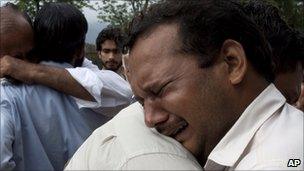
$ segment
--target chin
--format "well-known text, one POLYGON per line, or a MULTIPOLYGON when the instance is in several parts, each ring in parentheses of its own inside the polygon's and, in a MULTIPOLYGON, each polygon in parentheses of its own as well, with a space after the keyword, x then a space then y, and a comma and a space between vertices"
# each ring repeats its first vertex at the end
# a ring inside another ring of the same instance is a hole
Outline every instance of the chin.
POLYGON ((119 69, 115 67, 116 68, 110 67, 105 68, 108 70, 114 71, 112 72, 115 72, 119 69))

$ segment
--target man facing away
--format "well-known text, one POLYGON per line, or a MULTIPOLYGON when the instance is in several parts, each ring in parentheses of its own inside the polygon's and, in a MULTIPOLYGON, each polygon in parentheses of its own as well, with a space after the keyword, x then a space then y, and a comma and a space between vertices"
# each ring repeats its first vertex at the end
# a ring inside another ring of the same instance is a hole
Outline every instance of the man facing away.
MULTIPOLYGON (((53 88, 57 90, 76 97, 76 101, 79 108, 90 108, 99 113, 106 116, 111 117, 118 113, 123 108, 130 104, 132 97, 132 93, 129 84, 117 74, 109 70, 104 70, 100 71, 97 66, 93 65, 92 62, 85 58, 81 66, 77 66, 76 68, 60 68, 41 64, 29 63, 34 61, 27 61, 16 59, 14 54, 2 53, 0 60, 0 77, 8 76, 25 83, 30 84, 41 84, 53 88)), ((16 44, 21 41, 11 41, 11 38, 7 36, 7 41, 1 41, 5 45, 9 45, 9 41, 16 44)), ((27 43, 26 42, 17 47, 26 48, 27 43)), ((41 56, 46 56, 43 51, 41 56)), ((41 33, 43 38, 45 33, 41 33)), ((1 39, 4 40, 3 34, 1 39)))
POLYGON ((300 161, 296 166, 289 163, 295 159, 303 161, 303 113, 287 103, 285 98, 272 83, 274 79, 274 75, 271 57, 271 51, 264 37, 256 25, 245 13, 242 6, 236 2, 225 0, 179 1, 172 1, 168 0, 154 5, 147 12, 133 20, 130 32, 130 54, 128 66, 129 72, 128 76, 133 92, 143 107, 145 123, 152 130, 146 129, 140 130, 139 127, 144 128, 144 122, 139 119, 130 123, 124 121, 143 116, 134 114, 128 114, 128 111, 137 111, 138 103, 131 105, 106 124, 95 131, 77 151, 71 160, 66 169, 173 169, 195 168, 195 162, 170 138, 161 136, 158 132, 173 138, 179 142, 196 157, 197 161, 207 170, 256 170, 269 169, 274 170, 303 169, 303 165, 300 161), (145 139, 135 138, 142 134, 146 135, 145 139), (126 136, 123 131, 127 128, 130 133, 126 136), (177 165, 185 160, 188 164, 177 165))
MULTIPOLYGON (((87 109, 83 109, 79 110, 78 106, 73 98, 46 87, 37 85, 14 85, 9 82, 1 82, 1 146, 1 169, 32 170, 62 170, 66 162, 94 129, 106 122, 108 118, 87 109)), ((40 55, 36 59, 47 65, 52 65, 60 68, 68 67, 72 68, 80 65, 84 59, 83 56, 85 35, 87 31, 87 24, 86 20, 81 12, 73 6, 61 3, 50 3, 42 8, 39 12, 34 23, 35 41, 36 45, 35 50, 40 55)), ((5 39, 6 41, 1 43, 1 56, 7 54, 14 56, 19 56, 26 59, 26 54, 33 46, 33 32, 30 24, 17 9, 8 6, 6 7, 1 7, 1 40, 5 39), (15 31, 10 39, 7 34, 2 34, 2 30, 15 31), (11 29, 5 28, 12 26, 17 29, 11 29), (12 41, 11 44, 4 44, 10 41, 12 41)), ((108 100, 113 102, 113 97, 108 100)))

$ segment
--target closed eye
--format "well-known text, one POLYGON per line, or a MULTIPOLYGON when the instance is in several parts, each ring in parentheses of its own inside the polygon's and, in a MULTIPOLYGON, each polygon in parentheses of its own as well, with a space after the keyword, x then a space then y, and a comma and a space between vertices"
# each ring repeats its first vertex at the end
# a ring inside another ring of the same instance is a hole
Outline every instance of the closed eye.
POLYGON ((152 90, 153 95, 160 97, 162 96, 166 89, 169 83, 170 85, 171 81, 168 81, 168 82, 162 85, 158 90, 154 92, 152 90))

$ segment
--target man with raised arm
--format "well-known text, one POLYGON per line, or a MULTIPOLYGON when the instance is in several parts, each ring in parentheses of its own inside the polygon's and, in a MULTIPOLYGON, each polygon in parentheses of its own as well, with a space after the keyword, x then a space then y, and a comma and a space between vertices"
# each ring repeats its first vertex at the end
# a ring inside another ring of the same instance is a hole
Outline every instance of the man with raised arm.
MULTIPOLYGON (((14 58, 14 54, 8 54, 2 53, 0 60, 0 77, 8 76, 28 84, 41 84, 53 88, 57 90, 76 97, 76 101, 79 107, 85 107, 92 108, 97 112, 111 117, 113 116, 124 107, 130 104, 131 100, 132 94, 129 84, 115 73, 108 70, 104 70, 100 71, 92 62, 85 58, 83 62, 75 67, 77 68, 67 68, 65 69, 52 66, 43 65, 42 63, 38 64, 32 63, 14 58)), ((43 32, 42 35, 36 35, 36 40, 40 36, 44 37, 43 32)), ((39 56, 47 56, 44 51, 39 56)), ((31 62, 38 62, 35 59, 31 59, 31 62)), ((6 41, 2 41, 4 45, 6 41)))
MULTIPOLYGON (((15 84, 6 80, 1 80, 1 96, 0 103, 1 121, 0 128, 1 141, 0 170, 62 170, 67 161, 86 138, 90 135, 93 130, 106 122, 109 118, 84 108, 80 109, 75 99, 70 96, 66 95, 44 86, 37 85, 15 84)), ((34 23, 34 34, 31 25, 24 15, 14 5, 8 5, 1 8, 1 45, 0 49, 1 55, 1 73, 11 71, 2 69, 4 59, 20 61, 17 58, 39 62, 47 66, 53 66, 54 71, 65 72, 64 68, 71 68, 79 66, 84 59, 83 53, 85 36, 87 31, 87 21, 81 12, 73 6, 62 3, 51 3, 44 6, 39 12, 34 23), (35 56, 30 58, 27 54, 34 47, 33 42, 37 43, 34 52, 35 56), (8 57, 4 55, 10 55, 14 57, 8 57)), ((125 106, 129 103, 130 89, 127 88, 126 91, 114 91, 114 95, 121 96, 123 100, 116 100, 111 92, 116 83, 109 80, 109 84, 102 84, 102 89, 97 90, 106 92, 102 98, 105 99, 105 103, 110 102, 113 104, 112 109, 118 106, 122 101, 125 106)), ((65 75, 61 75, 58 80, 57 84, 63 84, 67 90, 75 88, 80 90, 75 91, 76 94, 82 92, 88 94, 86 90, 75 81, 71 83, 65 79, 65 75), (68 87, 76 84, 77 87, 68 87)), ((116 74, 112 72, 108 74, 108 78, 116 78, 123 80, 116 74)), ((42 72, 37 72, 44 77, 48 77, 42 72)), ((19 68, 25 69, 22 65, 18 65, 19 68)), ((83 94, 79 96, 83 99, 83 94)), ((48 75, 51 77, 55 75, 48 75)))

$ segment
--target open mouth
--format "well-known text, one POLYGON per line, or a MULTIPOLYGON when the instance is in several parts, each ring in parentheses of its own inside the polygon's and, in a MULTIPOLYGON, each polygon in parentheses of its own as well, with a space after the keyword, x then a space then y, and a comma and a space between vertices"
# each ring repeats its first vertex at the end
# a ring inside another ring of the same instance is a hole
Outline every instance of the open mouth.
POLYGON ((162 124, 159 125, 155 127, 158 132, 166 136, 172 137, 173 138, 181 143, 187 139, 190 135, 191 132, 187 131, 189 126, 189 125, 186 121, 182 119, 178 119, 178 121, 175 119, 173 122, 172 120, 166 123, 162 124))
POLYGON ((187 128, 188 124, 187 122, 183 122, 170 136, 176 139, 176 137, 179 136, 177 135, 181 133, 187 128))

